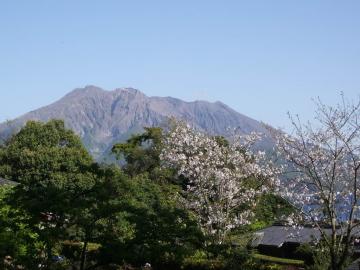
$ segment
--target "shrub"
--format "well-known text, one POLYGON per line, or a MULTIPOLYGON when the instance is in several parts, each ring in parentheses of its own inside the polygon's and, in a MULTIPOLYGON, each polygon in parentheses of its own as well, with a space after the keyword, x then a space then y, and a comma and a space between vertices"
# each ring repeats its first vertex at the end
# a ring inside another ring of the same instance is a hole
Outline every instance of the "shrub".
POLYGON ((309 244, 303 244, 296 249, 295 254, 297 258, 304 260, 305 264, 309 266, 314 264, 315 249, 309 244))
POLYGON ((221 260, 217 260, 211 259, 210 260, 206 259, 201 259, 203 260, 186 260, 183 267, 183 270, 223 270, 227 268, 224 268, 224 264, 221 260))
POLYGON ((233 270, 240 270, 246 268, 243 266, 247 265, 247 267, 249 267, 251 263, 251 256, 246 248, 238 248, 233 250, 232 251, 229 257, 227 258, 226 263, 226 269, 233 270))
POLYGON ((209 260, 208 255, 205 251, 201 250, 197 250, 194 254, 194 255, 185 259, 183 265, 182 269, 187 270, 223 270, 224 268, 224 264, 222 260, 218 259, 210 259, 209 260))

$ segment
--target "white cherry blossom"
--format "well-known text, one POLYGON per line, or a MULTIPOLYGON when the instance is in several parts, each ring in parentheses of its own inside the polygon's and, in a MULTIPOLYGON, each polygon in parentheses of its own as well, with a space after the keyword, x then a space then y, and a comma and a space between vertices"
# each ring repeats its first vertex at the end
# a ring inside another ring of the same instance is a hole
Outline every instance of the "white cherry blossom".
POLYGON ((288 173, 278 189, 278 193, 294 205, 308 221, 314 224, 324 235, 332 259, 331 264, 332 269, 342 269, 349 254, 353 233, 359 225, 360 211, 359 212, 360 178, 360 103, 355 105, 346 101, 343 96, 342 103, 334 107, 326 106, 319 100, 317 103, 316 124, 302 124, 298 117, 294 118, 290 117, 294 128, 293 134, 289 135, 280 132, 276 134, 278 150, 286 161, 288 173), (331 229, 330 236, 324 229, 324 224, 329 225, 331 229))
POLYGON ((266 190, 266 185, 274 180, 274 173, 269 163, 266 162, 264 152, 251 152, 251 147, 259 137, 256 133, 246 136, 236 136, 233 143, 227 143, 215 137, 209 136, 195 130, 183 123, 177 123, 165 139, 163 151, 161 157, 165 165, 175 167, 181 175, 187 178, 189 182, 186 191, 186 206, 196 213, 204 233, 216 243, 222 243, 229 231, 240 225, 249 224, 253 214, 253 209, 256 204, 257 197, 266 190), (251 183, 249 179, 258 179, 251 183))

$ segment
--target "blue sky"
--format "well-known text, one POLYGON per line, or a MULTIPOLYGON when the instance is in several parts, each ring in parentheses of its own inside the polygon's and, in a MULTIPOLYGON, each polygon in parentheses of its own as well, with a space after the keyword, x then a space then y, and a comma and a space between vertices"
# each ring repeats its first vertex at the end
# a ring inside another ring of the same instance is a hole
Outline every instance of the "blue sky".
POLYGON ((149 95, 178 97, 186 100, 203 99, 211 101, 220 100, 242 113, 278 127, 288 127, 286 111, 297 113, 304 119, 311 119, 313 110, 312 97, 320 96, 326 103, 333 104, 339 99, 339 94, 342 90, 349 99, 357 98, 360 92, 360 1, 303 1, 279 0, 219 1, 205 0, 180 1, 132 0, 127 1, 35 0, 29 1, 1 0, 0 5, 0 121, 13 118, 29 111, 48 104, 58 99, 74 88, 92 84, 109 90, 120 87, 134 87, 149 95))

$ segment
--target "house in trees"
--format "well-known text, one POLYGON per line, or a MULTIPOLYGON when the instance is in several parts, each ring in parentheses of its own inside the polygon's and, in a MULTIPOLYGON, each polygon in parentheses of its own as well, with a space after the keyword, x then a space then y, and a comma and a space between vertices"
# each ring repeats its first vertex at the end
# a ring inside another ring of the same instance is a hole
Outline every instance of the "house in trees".
MULTIPOLYGON (((260 254, 276 257, 295 259, 300 259, 296 253, 298 247, 304 244, 308 244, 315 246, 320 240, 322 236, 318 228, 309 226, 297 227, 290 226, 280 223, 279 223, 258 231, 254 233, 250 245, 251 248, 257 249, 260 254)), ((352 245, 351 249, 355 258, 360 257, 360 221, 357 221, 359 225, 351 233, 352 245)), ((321 230, 330 237, 331 233, 331 229, 326 227, 321 230)), ((340 234, 340 226, 338 229, 340 234)))
POLYGON ((0 177, 0 186, 9 185, 13 186, 17 185, 17 183, 13 181, 8 180, 0 177))
MULTIPOLYGON (((250 246, 257 249, 261 254, 277 257, 288 258, 296 258, 295 252, 298 247, 303 244, 307 244, 316 245, 321 238, 321 233, 317 228, 311 227, 297 227, 282 225, 275 225, 265 228, 254 233, 250 246)), ((331 230, 325 229, 326 232, 330 232, 331 230)))

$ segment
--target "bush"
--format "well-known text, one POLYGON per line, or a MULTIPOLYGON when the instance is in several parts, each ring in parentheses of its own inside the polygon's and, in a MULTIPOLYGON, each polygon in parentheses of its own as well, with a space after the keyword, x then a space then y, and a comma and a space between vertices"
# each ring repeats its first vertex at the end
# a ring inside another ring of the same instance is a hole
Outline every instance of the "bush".
POLYGON ((305 264, 308 266, 312 265, 314 264, 315 248, 308 244, 303 244, 296 249, 295 254, 297 258, 304 260, 305 264))
POLYGON ((201 250, 197 250, 194 254, 193 256, 189 257, 184 260, 182 269, 187 270, 223 270, 224 268, 224 264, 222 260, 218 259, 210 259, 209 260, 208 255, 205 251, 201 250))
POLYGON ((232 250, 232 251, 229 257, 227 258, 226 263, 226 269, 233 270, 239 270, 244 269, 244 266, 248 264, 248 267, 250 263, 251 265, 251 256, 248 250, 244 248, 239 248, 232 250))
POLYGON ((314 251, 314 264, 306 268, 309 270, 325 270, 329 269, 330 263, 330 256, 328 251, 327 250, 320 247, 314 251))
POLYGON ((203 260, 186 260, 182 269, 185 270, 222 270, 227 269, 224 267, 224 263, 220 260, 213 260, 215 259, 210 260, 206 259, 201 259, 203 260))

